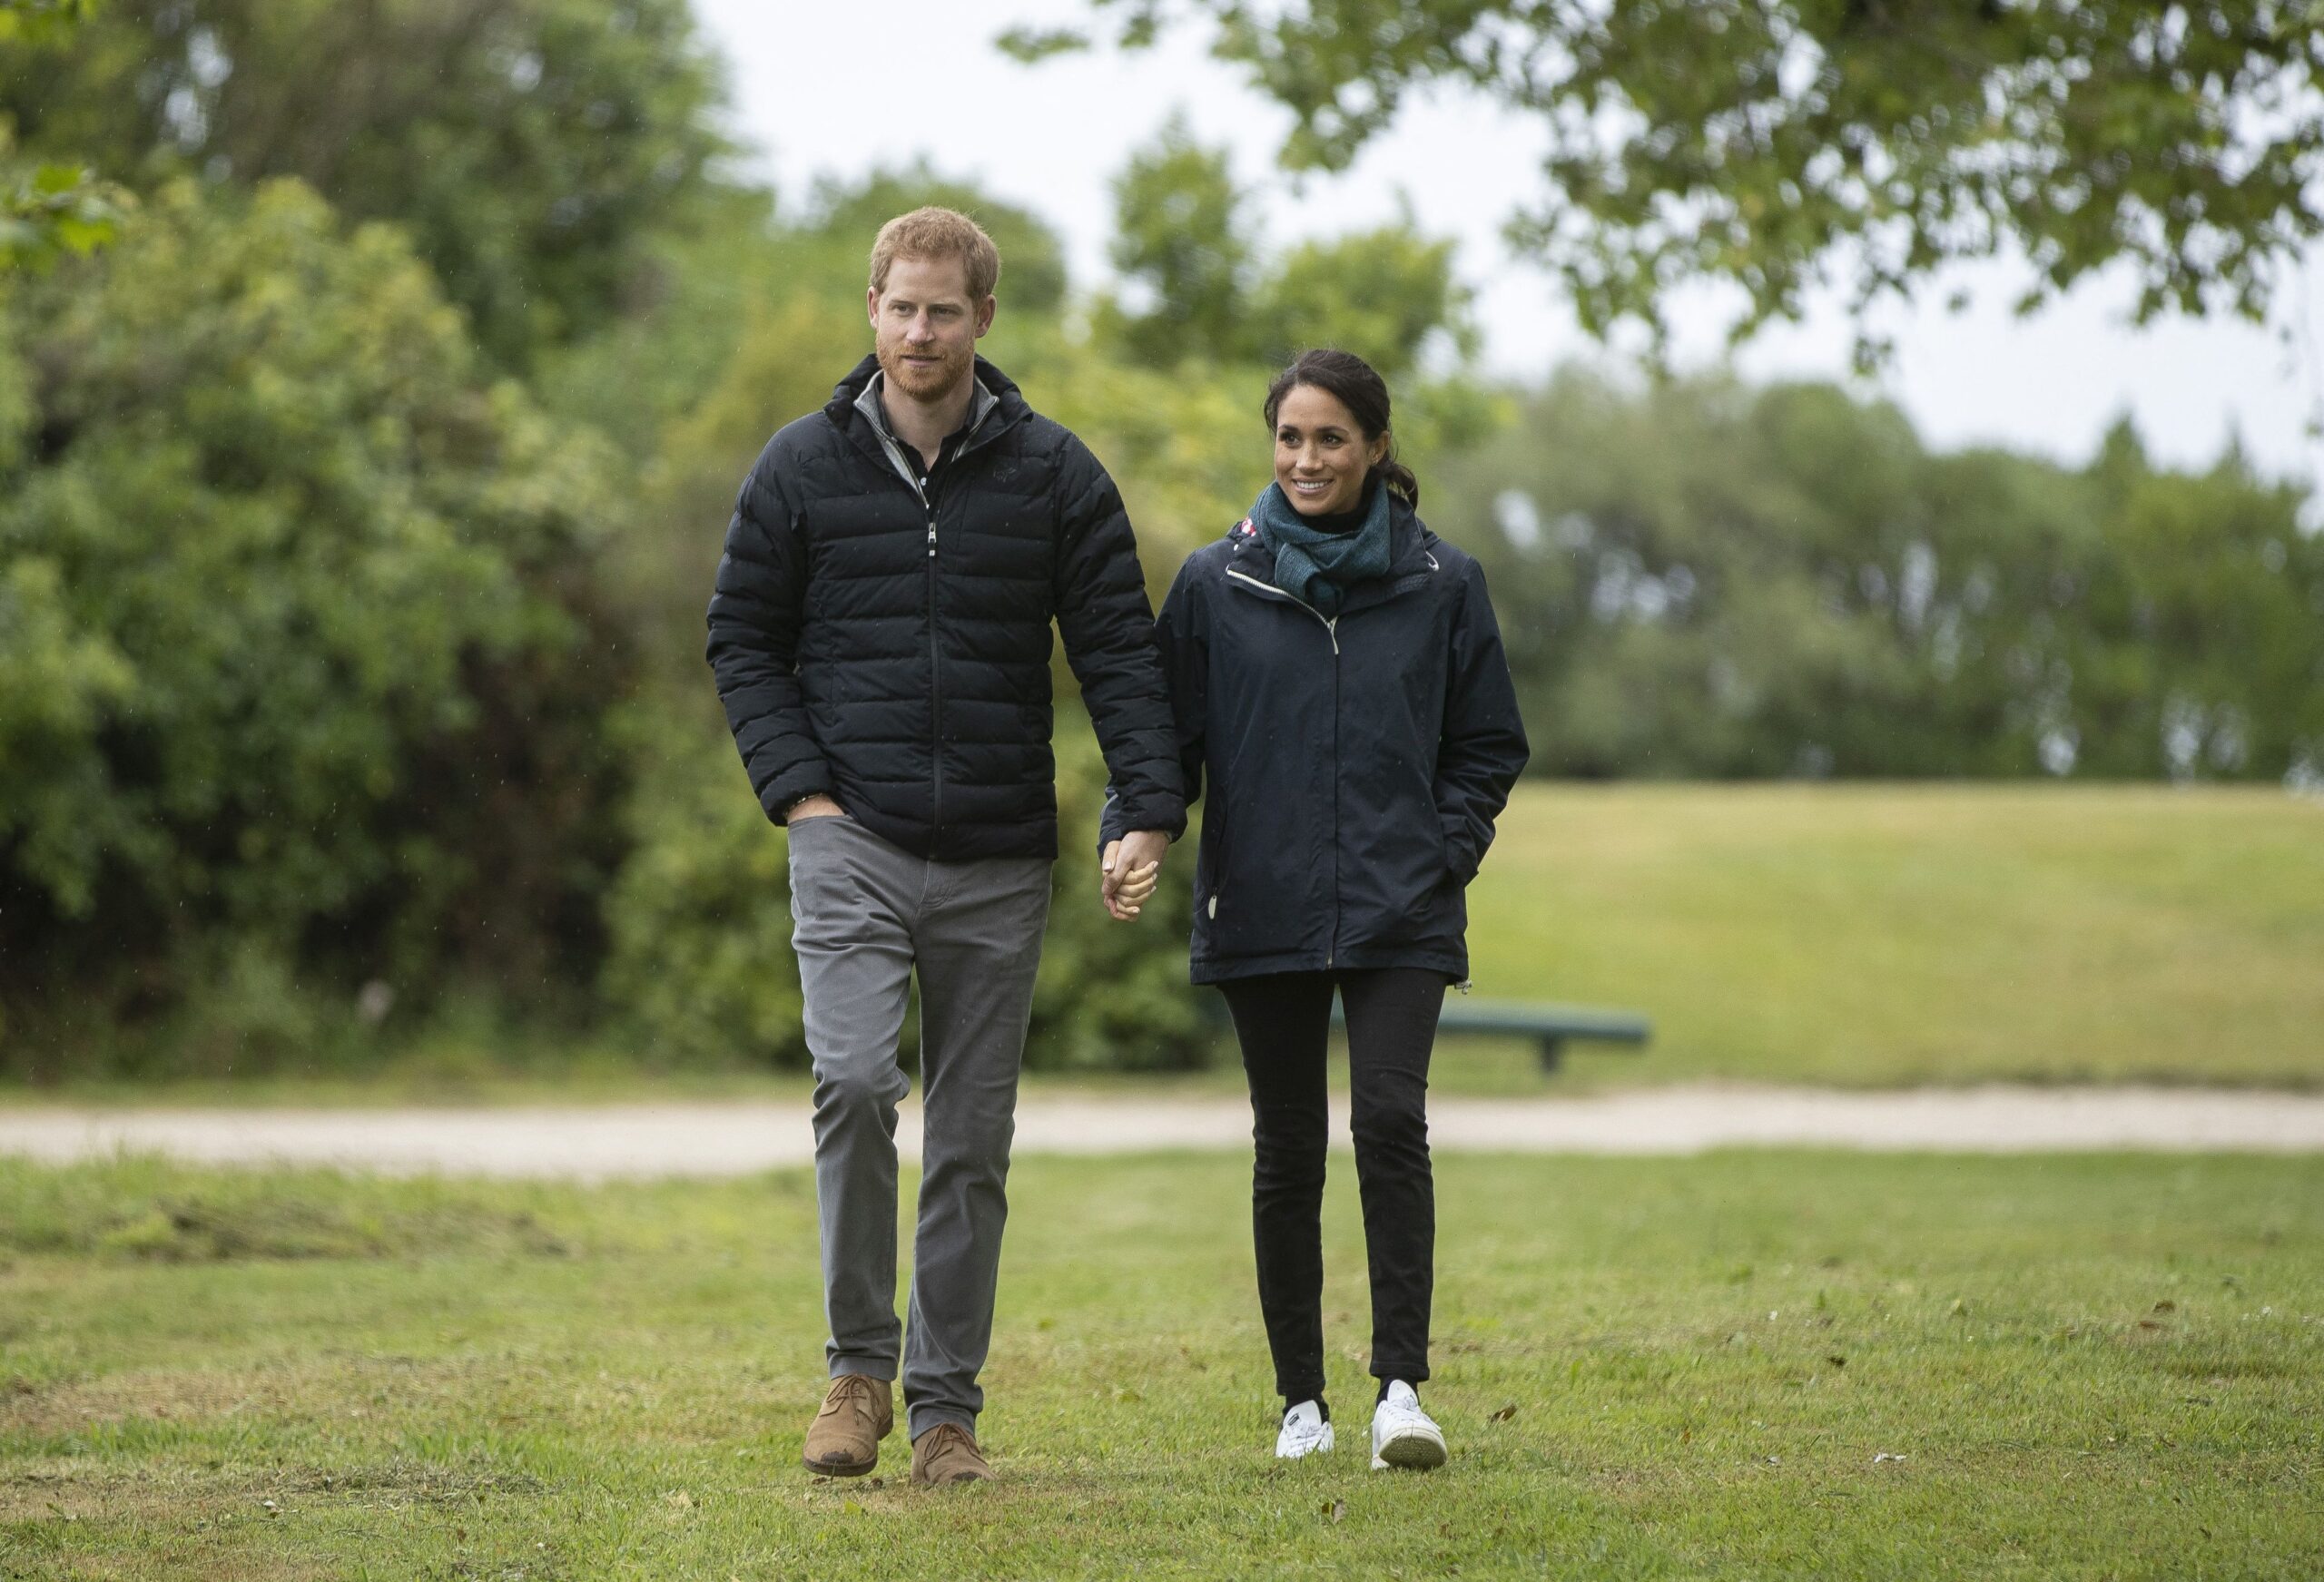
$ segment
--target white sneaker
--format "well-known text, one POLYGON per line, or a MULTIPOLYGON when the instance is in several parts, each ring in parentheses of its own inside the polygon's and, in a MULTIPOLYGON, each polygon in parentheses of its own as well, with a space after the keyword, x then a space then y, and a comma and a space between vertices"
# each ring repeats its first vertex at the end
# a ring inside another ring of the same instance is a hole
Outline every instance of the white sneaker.
POLYGON ((1277 1459, 1301 1459, 1312 1453, 1332 1450, 1335 1439, 1332 1424, 1324 1419, 1315 1401, 1307 1400, 1294 1406, 1285 1416, 1275 1449, 1277 1459))
POLYGON ((1371 1426, 1372 1469, 1429 1469, 1443 1465, 1448 1453, 1441 1429, 1420 1408, 1414 1390, 1403 1381, 1393 1381, 1377 1408, 1371 1426))

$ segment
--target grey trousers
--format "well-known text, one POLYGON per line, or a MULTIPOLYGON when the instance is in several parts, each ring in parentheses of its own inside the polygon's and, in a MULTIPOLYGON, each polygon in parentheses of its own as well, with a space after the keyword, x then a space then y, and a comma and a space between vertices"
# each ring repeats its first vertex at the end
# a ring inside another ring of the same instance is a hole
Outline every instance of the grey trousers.
POLYGON ((948 1420, 973 1430, 983 1400, 977 1378, 987 1357, 994 1305, 1018 1082, 1053 866, 1047 859, 994 859, 950 864, 914 858, 847 817, 804 819, 788 830, 793 938, 803 990, 805 1035, 815 1076, 816 1170, 831 1371, 895 1380, 901 1371, 911 1436, 948 1420), (895 1309, 897 1215, 896 1105, 911 1088, 896 1052, 914 968, 921 987, 923 1149, 908 1325, 901 1333, 895 1309))

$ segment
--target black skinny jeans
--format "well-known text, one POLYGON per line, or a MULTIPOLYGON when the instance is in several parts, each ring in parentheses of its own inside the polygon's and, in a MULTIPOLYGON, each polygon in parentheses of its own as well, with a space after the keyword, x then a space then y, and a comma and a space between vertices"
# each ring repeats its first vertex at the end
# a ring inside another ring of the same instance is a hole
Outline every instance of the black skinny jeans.
POLYGON ((1446 981, 1440 971, 1392 968, 1272 975, 1222 983, 1242 1049, 1255 1115, 1254 1233, 1260 1298, 1279 1390, 1288 1404, 1322 1397, 1324 1389, 1320 1216, 1328 1144, 1326 1060, 1332 994, 1336 985, 1345 1014, 1351 1068, 1352 1125, 1367 1249, 1373 1314, 1372 1375, 1380 1379, 1426 1380, 1435 1217, 1425 1115, 1426 1076, 1446 981))

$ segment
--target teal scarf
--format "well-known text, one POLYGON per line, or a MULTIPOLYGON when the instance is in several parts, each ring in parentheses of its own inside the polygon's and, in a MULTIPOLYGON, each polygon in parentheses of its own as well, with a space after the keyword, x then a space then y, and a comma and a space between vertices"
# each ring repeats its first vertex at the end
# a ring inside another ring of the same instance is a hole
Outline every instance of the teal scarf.
POLYGON ((1390 565, 1390 506, 1388 487, 1376 478, 1371 481, 1371 504, 1359 527, 1335 534, 1311 526, 1273 482, 1258 496, 1250 517, 1274 558, 1275 586, 1328 616, 1337 615, 1344 588, 1385 575, 1390 565))

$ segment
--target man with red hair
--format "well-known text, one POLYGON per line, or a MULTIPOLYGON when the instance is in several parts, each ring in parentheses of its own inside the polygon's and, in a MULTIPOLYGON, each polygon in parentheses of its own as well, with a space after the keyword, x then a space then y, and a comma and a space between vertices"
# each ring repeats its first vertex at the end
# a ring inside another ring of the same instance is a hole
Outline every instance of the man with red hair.
POLYGON ((1017 386, 974 350, 993 320, 1000 261, 991 239, 964 214, 924 207, 884 225, 872 250, 867 302, 876 346, 821 408, 776 432, 740 490, 708 614, 708 658, 753 786, 770 818, 787 824, 794 932, 815 1086, 816 1164, 832 1383, 802 1451, 810 1470, 841 1477, 869 1473, 892 1422, 891 1382, 901 1373, 916 1483, 950 1483, 991 1476, 974 1437, 993 1307, 1017 1084, 1057 845, 1049 665, 1054 619, 1108 766, 1123 845, 1103 879, 1105 904, 1126 919, 1185 820, 1170 710, 1130 526, 1112 481, 1080 440, 1027 405, 1017 386), (911 1086, 896 1055, 910 982, 920 980, 924 1145, 908 1326, 895 1314, 896 1105, 911 1086))

